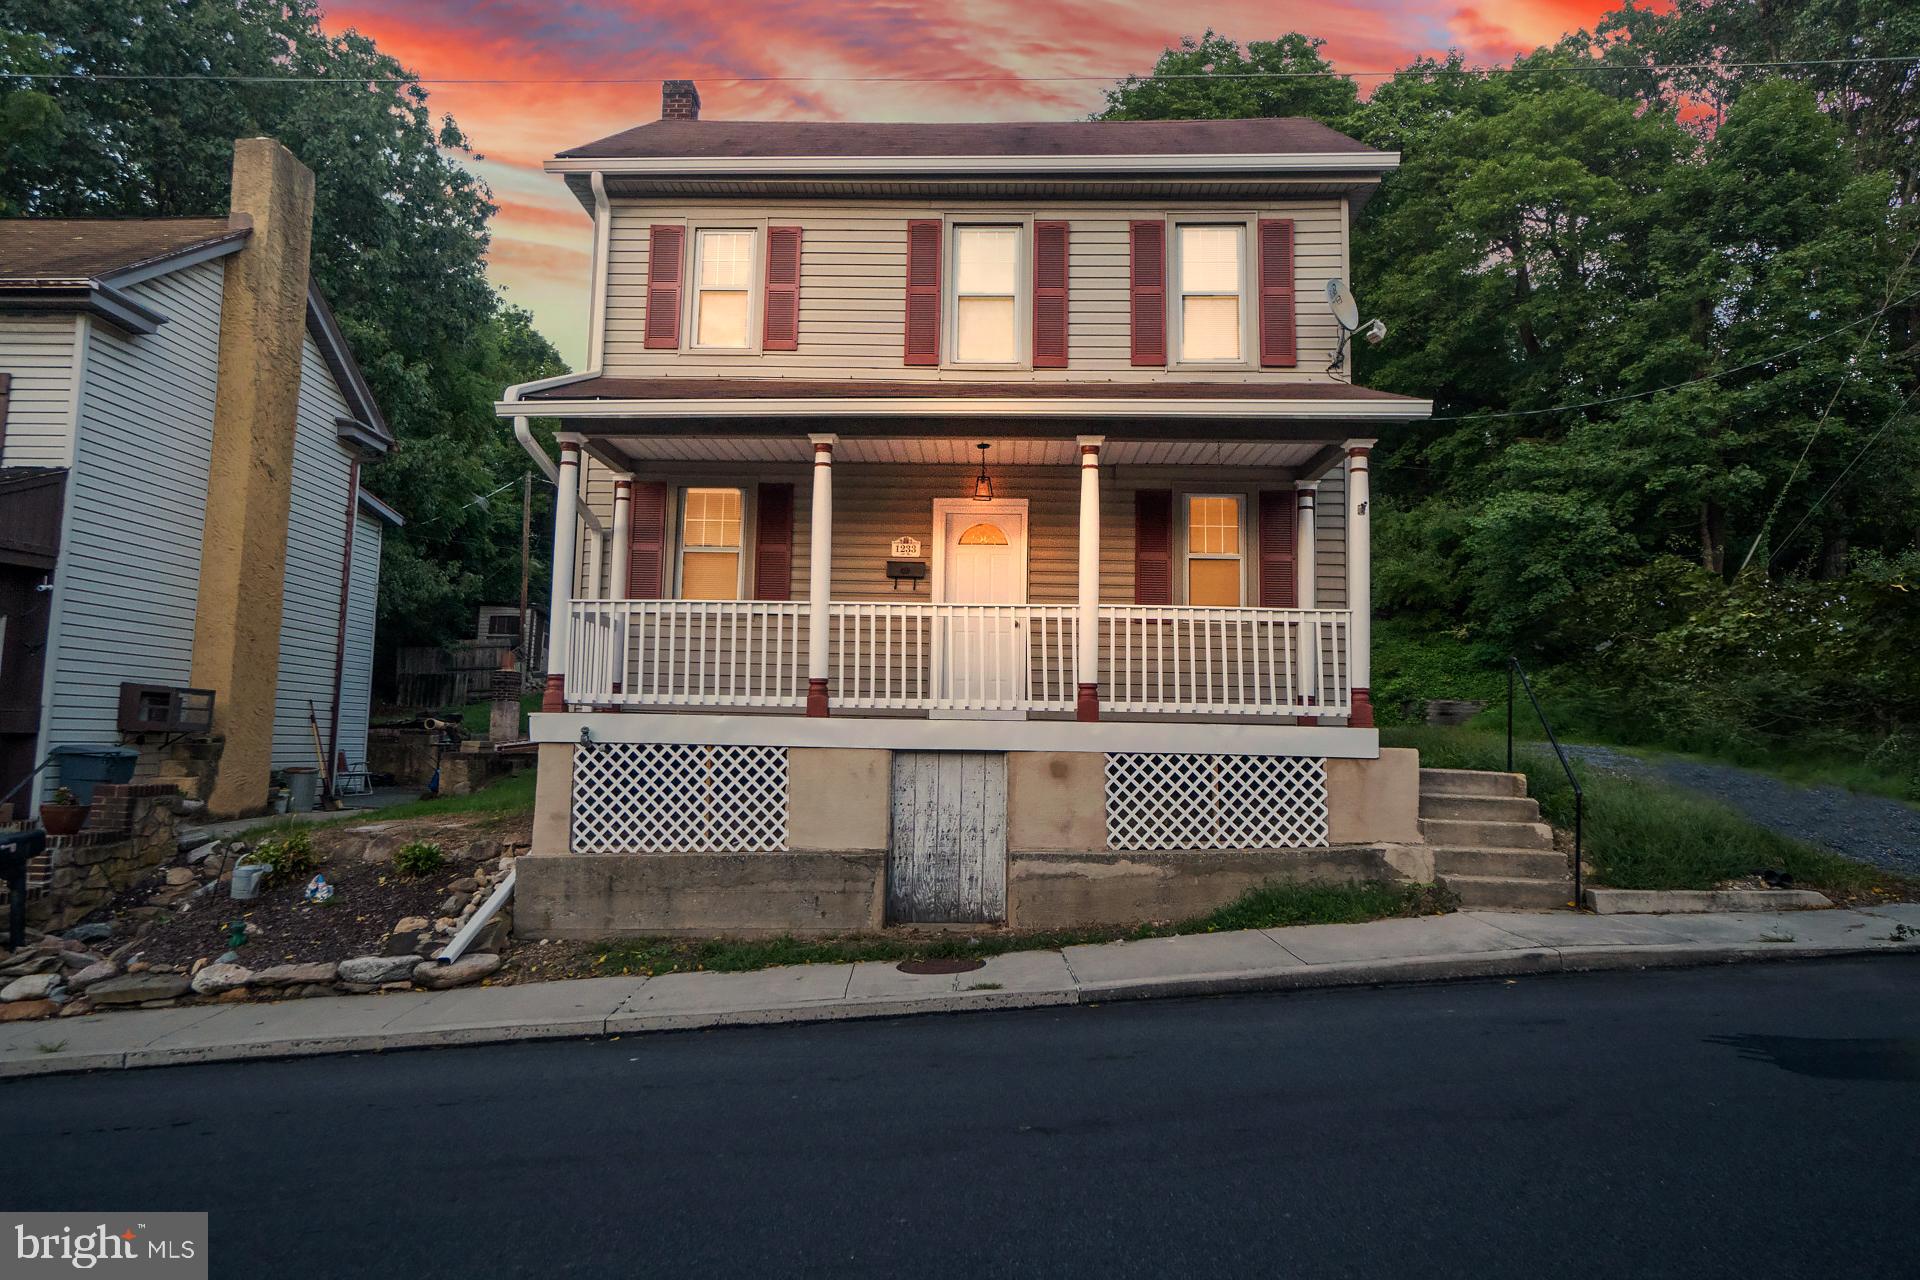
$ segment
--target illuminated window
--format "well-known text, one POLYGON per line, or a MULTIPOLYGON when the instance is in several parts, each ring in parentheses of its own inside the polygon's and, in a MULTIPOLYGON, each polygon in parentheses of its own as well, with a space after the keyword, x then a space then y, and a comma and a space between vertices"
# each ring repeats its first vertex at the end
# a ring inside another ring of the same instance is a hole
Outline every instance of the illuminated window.
POLYGON ((1014 363, 1018 358, 1019 228, 1014 226, 960 226, 953 233, 955 324, 952 342, 953 358, 956 363, 1014 363))
POLYGON ((691 600, 733 600, 741 597, 743 491, 729 488, 688 488, 683 494, 680 545, 679 598, 691 600))
POLYGON ((753 232, 746 230, 703 230, 697 231, 693 329, 695 346, 707 348, 744 349, 750 346, 750 307, 753 248, 753 232))
POLYGON ((1187 605, 1236 607, 1242 603, 1242 500, 1235 496, 1190 495, 1186 500, 1187 605))
POLYGON ((1179 360, 1194 362, 1236 362, 1243 359, 1241 327, 1245 252, 1245 227, 1240 225, 1179 225, 1177 236, 1177 277, 1179 293, 1179 360))
POLYGON ((991 524, 982 523, 974 525, 963 531, 958 540, 958 544, 963 546, 978 545, 986 545, 1001 546, 1008 545, 1008 538, 1001 529, 991 524))

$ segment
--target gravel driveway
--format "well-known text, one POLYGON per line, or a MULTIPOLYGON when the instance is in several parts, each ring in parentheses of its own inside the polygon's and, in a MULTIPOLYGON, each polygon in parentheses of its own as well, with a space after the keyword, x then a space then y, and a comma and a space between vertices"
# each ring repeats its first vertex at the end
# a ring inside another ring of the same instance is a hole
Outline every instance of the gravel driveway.
POLYGON ((1567 744, 1567 752, 1595 768, 1654 778, 1721 800, 1756 824, 1874 866, 1920 876, 1920 810, 1893 799, 1856 793, 1834 786, 1805 787, 1766 774, 1736 766, 1667 759, 1645 760, 1601 746, 1567 744))

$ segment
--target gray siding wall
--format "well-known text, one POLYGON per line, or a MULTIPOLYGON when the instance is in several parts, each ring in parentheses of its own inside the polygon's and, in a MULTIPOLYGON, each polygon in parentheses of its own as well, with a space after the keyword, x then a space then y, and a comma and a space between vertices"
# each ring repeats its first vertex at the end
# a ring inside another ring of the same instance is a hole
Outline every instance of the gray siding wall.
POLYGON ((0 466, 66 466, 72 463, 75 383, 80 331, 86 320, 71 316, 0 316, 0 372, 13 376, 5 429, 4 451, 0 451, 0 466))
POLYGON ((293 469, 271 765, 275 768, 316 766, 308 704, 318 716, 323 745, 329 737, 351 479, 351 457, 338 441, 334 420, 349 411, 312 337, 305 336, 303 350, 293 469))
MULTIPOLYGON (((215 261, 156 278, 129 291, 171 317, 157 333, 132 340, 90 320, 63 554, 59 564, 46 744, 117 743, 117 693, 123 680, 185 685, 189 681, 217 370, 223 264, 215 261)), ((144 773, 156 762, 151 751, 140 762, 144 773)))
POLYGON ((1235 201, 1209 206, 1125 206, 1053 202, 957 202, 782 200, 744 202, 617 201, 612 205, 604 366, 607 374, 751 377, 879 377, 918 380, 1152 381, 1170 378, 1234 381, 1324 381, 1338 332, 1323 299, 1327 279, 1346 276, 1346 205, 1337 196, 1276 201, 1235 201), (1145 369, 1130 365, 1128 222, 1132 219, 1190 213, 1292 217, 1296 225, 1297 366, 1287 370, 1145 369), (1008 370, 903 365, 906 222, 944 215, 1015 220, 1066 219, 1070 224, 1068 369, 1008 370), (650 225, 659 222, 741 226, 796 225, 803 229, 798 351, 738 354, 687 350, 683 323, 681 351, 646 350, 642 344, 650 225))
POLYGON ((378 589, 384 526, 378 518, 362 513, 357 517, 353 542, 342 689, 339 749, 355 767, 365 762, 372 695, 373 662, 378 589))

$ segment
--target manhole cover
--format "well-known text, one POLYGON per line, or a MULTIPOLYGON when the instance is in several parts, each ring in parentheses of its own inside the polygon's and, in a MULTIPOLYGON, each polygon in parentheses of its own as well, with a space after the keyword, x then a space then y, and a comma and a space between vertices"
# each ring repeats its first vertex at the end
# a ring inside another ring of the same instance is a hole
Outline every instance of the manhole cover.
POLYGON ((945 958, 941 959, 911 960, 901 962, 897 967, 900 972, 912 975, 948 975, 973 971, 984 967, 984 961, 979 959, 945 958))

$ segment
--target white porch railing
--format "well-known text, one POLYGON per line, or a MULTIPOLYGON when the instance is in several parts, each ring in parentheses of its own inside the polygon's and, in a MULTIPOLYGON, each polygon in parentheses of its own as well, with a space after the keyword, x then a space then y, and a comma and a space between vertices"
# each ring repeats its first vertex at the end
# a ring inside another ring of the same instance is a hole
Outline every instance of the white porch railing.
POLYGON ((568 701, 612 705, 668 705, 734 707, 797 707, 805 705, 807 689, 807 604, 797 602, 729 601, 574 600, 569 631, 568 701))
POLYGON ((1069 605, 985 605, 881 602, 835 602, 831 607, 833 705, 844 708, 963 711, 1071 711, 1076 697, 1075 665, 1076 609, 1069 605))
POLYGON ((1183 715, 1346 715, 1352 709, 1348 610, 1298 610, 1172 606, 1101 606, 1101 710, 1114 712, 1183 715))

